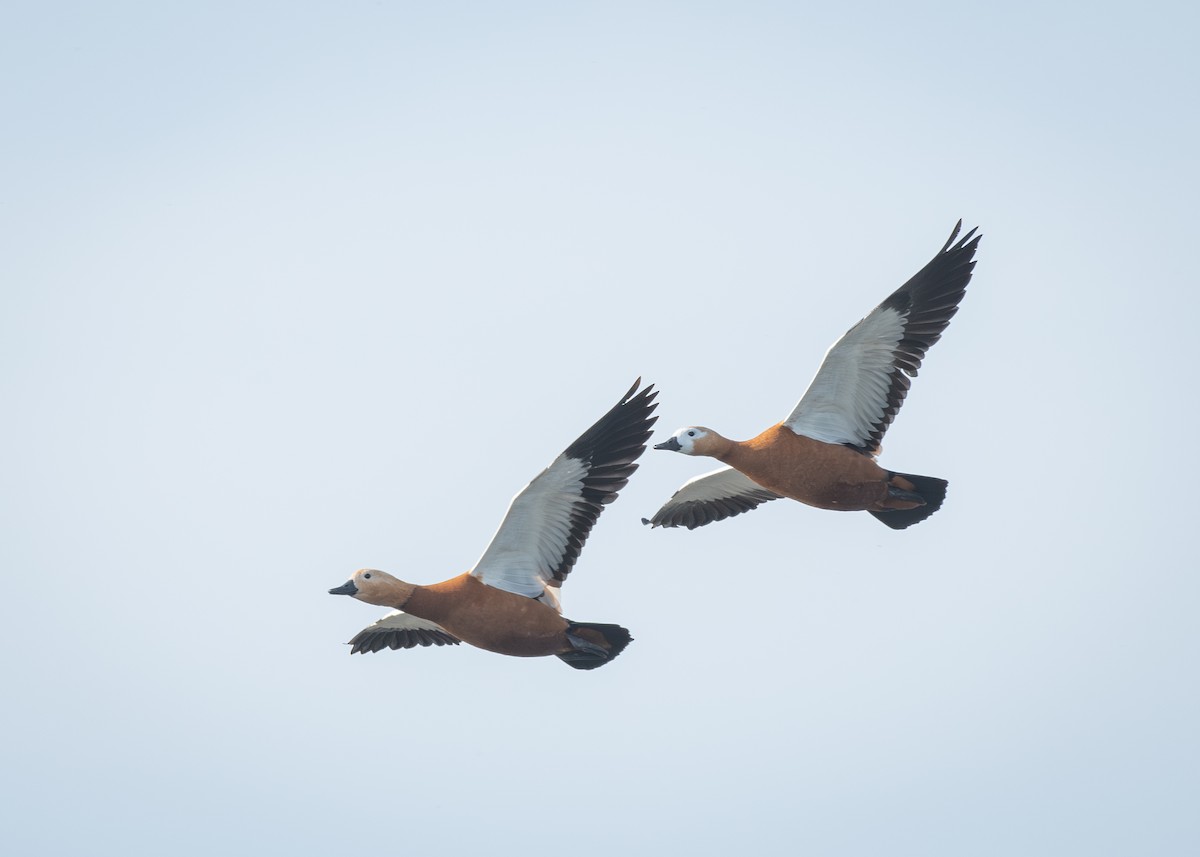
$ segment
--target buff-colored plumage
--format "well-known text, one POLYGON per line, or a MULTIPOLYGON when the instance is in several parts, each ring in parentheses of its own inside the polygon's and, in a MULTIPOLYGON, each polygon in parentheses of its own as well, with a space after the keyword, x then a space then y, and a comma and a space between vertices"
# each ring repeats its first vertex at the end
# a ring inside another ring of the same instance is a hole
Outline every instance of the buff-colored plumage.
POLYGON ((938 340, 956 312, 972 274, 979 238, 973 229, 956 244, 961 220, 940 252, 929 263, 852 328, 830 349, 809 387, 788 417, 749 440, 735 442, 702 425, 681 429, 669 440, 654 448, 716 458, 727 466, 687 481, 646 523, 655 526, 693 528, 746 512, 769 500, 786 497, 823 509, 867 511, 892 528, 900 530, 927 518, 940 507, 946 493, 947 480, 886 470, 875 462, 882 438, 902 404, 928 348, 938 340))
POLYGON ((650 435, 656 394, 651 386, 639 392, 640 378, 618 403, 515 496, 498 530, 473 570, 433 585, 417 585, 372 569, 361 569, 346 583, 329 591, 397 610, 362 631, 351 641, 354 653, 464 642, 489 651, 519 657, 557 656, 576 669, 592 669, 614 659, 632 639, 627 630, 617 625, 573 622, 562 617, 559 592, 601 511, 615 499, 634 471, 650 435))

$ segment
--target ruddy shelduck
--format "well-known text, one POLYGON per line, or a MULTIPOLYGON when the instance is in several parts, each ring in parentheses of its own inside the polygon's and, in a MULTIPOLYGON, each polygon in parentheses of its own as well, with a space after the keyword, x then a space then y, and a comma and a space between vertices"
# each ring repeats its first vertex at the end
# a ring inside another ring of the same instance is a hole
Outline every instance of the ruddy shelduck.
POLYGON ((328 591, 395 610, 351 639, 352 653, 464 642, 500 654, 527 657, 555 655, 576 669, 594 669, 614 659, 633 638, 620 625, 573 622, 562 617, 559 589, 575 563, 603 508, 615 500, 633 472, 650 436, 657 393, 651 385, 639 391, 640 378, 621 400, 513 498, 505 518, 472 571, 432 585, 415 585, 374 569, 360 569, 344 584, 328 591))
POLYGON ((926 519, 942 505, 948 483, 944 479, 893 472, 876 464, 882 438, 901 406, 927 351, 941 336, 958 309, 975 264, 973 259, 981 236, 973 229, 955 243, 962 226, 960 219, 943 248, 929 263, 841 337, 830 349, 808 389, 787 418, 748 441, 733 441, 702 425, 684 428, 653 448, 716 458, 727 466, 689 480, 645 523, 653 526, 694 528, 745 512, 769 500, 786 497, 820 508, 845 511, 865 510, 893 529, 902 529, 926 519))

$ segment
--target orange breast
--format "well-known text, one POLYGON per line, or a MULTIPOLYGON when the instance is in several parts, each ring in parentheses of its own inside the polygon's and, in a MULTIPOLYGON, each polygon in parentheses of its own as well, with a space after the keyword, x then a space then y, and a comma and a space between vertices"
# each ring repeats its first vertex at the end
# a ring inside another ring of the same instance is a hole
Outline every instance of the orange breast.
POLYGON ((844 510, 878 509, 887 495, 887 471, 877 465, 872 458, 840 444, 830 444, 799 435, 778 423, 751 440, 733 444, 729 453, 722 460, 740 470, 760 485, 790 498, 821 508, 844 510))
POLYGON ((403 610, 437 623, 464 642, 496 653, 519 656, 540 656, 556 654, 571 649, 565 635, 567 623, 554 609, 533 599, 487 586, 467 573, 435 585, 417 587, 403 610))

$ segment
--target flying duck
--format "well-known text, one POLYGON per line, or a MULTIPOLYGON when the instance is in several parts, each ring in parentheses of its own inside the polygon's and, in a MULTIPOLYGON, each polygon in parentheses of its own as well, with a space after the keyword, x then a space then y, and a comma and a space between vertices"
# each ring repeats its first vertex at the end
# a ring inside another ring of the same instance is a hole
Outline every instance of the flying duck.
POLYGON ((921 270, 848 331, 829 351, 805 394, 788 417, 750 440, 735 442, 704 426, 685 427, 653 448, 715 458, 727 465, 689 480, 644 524, 692 529, 748 511, 765 502, 785 496, 818 508, 848 511, 865 510, 893 529, 903 529, 929 517, 943 504, 947 480, 890 471, 876 464, 882 438, 901 406, 927 350, 941 337, 963 298, 975 264, 973 259, 981 237, 974 228, 955 243, 963 225, 960 219, 943 248, 921 270))
POLYGON ((614 659, 632 639, 628 630, 618 625, 568 621, 561 614, 559 590, 605 505, 613 502, 632 474, 651 434, 656 393, 651 385, 638 392, 639 378, 621 400, 513 498, 508 510, 486 550, 471 571, 433 585, 416 585, 374 569, 358 569, 347 583, 329 590, 330 594, 350 596, 372 604, 396 609, 352 638, 351 654, 423 646, 457 645, 460 641, 500 654, 527 657, 555 655, 576 669, 594 669, 614 659))

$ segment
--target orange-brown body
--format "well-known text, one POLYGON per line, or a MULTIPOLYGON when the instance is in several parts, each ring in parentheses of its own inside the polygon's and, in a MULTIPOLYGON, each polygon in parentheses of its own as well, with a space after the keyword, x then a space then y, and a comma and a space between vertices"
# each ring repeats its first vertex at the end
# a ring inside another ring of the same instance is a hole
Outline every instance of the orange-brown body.
MULTIPOLYGON (((569 623, 553 608, 537 600, 488 586, 467 572, 443 582, 426 586, 415 586, 407 600, 393 605, 412 615, 435 622, 451 634, 471 645, 501 654, 524 657, 556 655, 573 649, 565 634, 569 623)), ((581 628, 580 635, 591 638, 592 634, 581 628)))
POLYGON ((733 441, 719 436, 704 439, 712 442, 712 446, 704 445, 703 452, 737 469, 763 487, 782 495, 819 508, 848 511, 875 511, 909 509, 919 506, 919 502, 889 496, 889 484, 910 492, 915 487, 903 477, 890 474, 870 457, 847 446, 819 441, 794 433, 780 422, 748 441, 733 441))

